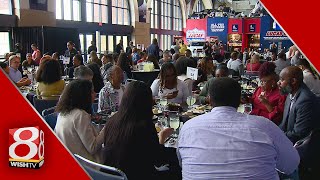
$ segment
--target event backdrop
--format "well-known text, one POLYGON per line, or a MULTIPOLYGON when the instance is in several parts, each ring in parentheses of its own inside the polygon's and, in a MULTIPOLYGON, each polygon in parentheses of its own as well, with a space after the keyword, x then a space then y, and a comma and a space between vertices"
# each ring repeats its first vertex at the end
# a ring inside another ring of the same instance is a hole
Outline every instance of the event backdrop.
POLYGON ((213 18, 208 18, 207 21, 207 36, 214 36, 218 37, 219 40, 223 42, 223 44, 225 44, 227 43, 228 29, 228 17, 215 17, 213 18))
POLYGON ((264 48, 269 48, 271 43, 275 42, 278 46, 279 48, 279 44, 282 48, 288 49, 290 46, 294 45, 293 44, 289 38, 281 29, 277 23, 274 23, 274 21, 272 17, 268 15, 261 17, 261 34, 260 39, 261 47, 264 48))

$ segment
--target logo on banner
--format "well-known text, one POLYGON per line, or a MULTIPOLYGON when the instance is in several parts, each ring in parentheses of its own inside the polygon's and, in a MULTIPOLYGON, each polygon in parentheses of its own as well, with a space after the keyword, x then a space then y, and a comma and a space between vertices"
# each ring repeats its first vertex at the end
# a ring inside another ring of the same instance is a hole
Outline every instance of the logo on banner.
POLYGON ((9 166, 12 167, 24 168, 35 169, 39 169, 43 165, 44 161, 44 132, 37 126, 35 127, 28 127, 12 129, 9 129, 9 166))
POLYGON ((249 27, 249 32, 255 32, 256 30, 256 24, 250 24, 249 27))
POLYGON ((232 32, 238 32, 238 24, 234 24, 233 26, 232 24, 232 32))
POLYGON ((199 30, 196 28, 192 30, 187 30, 186 33, 186 38, 188 41, 195 40, 204 40, 205 38, 205 31, 203 30, 199 30))
POLYGON ((289 39, 286 34, 282 31, 267 31, 265 36, 264 39, 267 40, 289 40, 289 39))
POLYGON ((213 25, 212 23, 210 27, 211 31, 212 32, 223 32, 225 29, 225 24, 223 23, 213 23, 213 25))

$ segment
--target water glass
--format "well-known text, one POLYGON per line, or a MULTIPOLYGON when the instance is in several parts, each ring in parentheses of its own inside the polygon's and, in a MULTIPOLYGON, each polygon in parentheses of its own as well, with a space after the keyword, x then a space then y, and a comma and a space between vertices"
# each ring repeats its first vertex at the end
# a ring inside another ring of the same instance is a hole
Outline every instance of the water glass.
POLYGON ((163 112, 165 108, 166 107, 168 102, 167 98, 163 97, 161 97, 159 102, 163 112))
POLYGON ((156 96, 154 97, 155 103, 157 108, 160 109, 160 97, 156 96))
POLYGON ((186 102, 188 106, 188 109, 191 109, 194 104, 195 104, 196 100, 197 99, 193 96, 188 96, 186 102))
POLYGON ((67 81, 69 78, 69 68, 67 68, 69 67, 65 68, 65 75, 67 81))
POLYGON ((177 132, 178 127, 179 129, 180 124, 179 115, 177 114, 172 116, 171 115, 169 123, 170 127, 174 129, 174 132, 172 136, 175 138, 176 138, 178 137, 177 132))

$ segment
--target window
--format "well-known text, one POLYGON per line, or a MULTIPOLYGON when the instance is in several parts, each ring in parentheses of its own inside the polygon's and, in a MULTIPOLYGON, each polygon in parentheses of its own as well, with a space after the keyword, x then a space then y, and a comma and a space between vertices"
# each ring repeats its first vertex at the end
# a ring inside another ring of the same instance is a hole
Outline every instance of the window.
POLYGON ((107 51, 107 36, 105 35, 101 35, 101 53, 105 54, 107 51))
POLYGON ((108 23, 108 0, 86 0, 86 18, 87 22, 108 23))
POLYGON ((114 36, 110 35, 108 37, 108 51, 113 52, 114 50, 114 44, 113 37, 114 36))
POLYGON ((159 45, 160 49, 164 49, 165 39, 164 37, 166 36, 162 34, 163 35, 160 35, 161 42, 160 40, 160 47, 159 45))
POLYGON ((115 44, 118 44, 120 42, 121 38, 121 36, 116 36, 116 40, 115 44))
POLYGON ((11 0, 0 0, 0 14, 12 15, 12 7, 11 0))
POLYGON ((85 52, 84 38, 84 35, 83 34, 79 34, 80 44, 81 48, 81 52, 85 52))
POLYGON ((79 0, 56 0, 56 19, 69 20, 76 21, 80 21, 81 19, 80 2, 79 0))
POLYGON ((195 5, 193 9, 193 12, 200 12, 205 9, 204 6, 203 1, 202 0, 198 0, 195 5))
POLYGON ((182 14, 180 5, 179 0, 175 0, 173 1, 174 3, 173 8, 176 13, 176 14, 177 15, 173 16, 174 20, 174 27, 173 29, 177 31, 182 31, 182 14))
POLYGON ((126 36, 124 36, 122 37, 123 41, 123 45, 124 51, 125 51, 128 45, 128 37, 126 36))
POLYGON ((172 49, 171 48, 171 45, 173 40, 172 35, 166 35, 162 34, 160 35, 156 34, 152 34, 150 35, 151 39, 151 44, 152 42, 152 41, 155 37, 158 40, 159 48, 163 50, 163 51, 168 50, 172 49))
POLYGON ((130 25, 130 12, 128 2, 128 0, 112 0, 112 24, 126 25, 130 25))
POLYGON ((101 53, 101 36, 100 31, 96 31, 96 41, 97 53, 101 53))
POLYGON ((151 28, 157 29, 161 29, 178 31, 182 31, 182 14, 179 0, 152 0, 151 3, 151 9, 152 7, 151 14, 151 28))
MULTIPOLYGON (((85 52, 87 52, 87 51, 89 47, 90 45, 91 47, 91 41, 93 41, 93 35, 91 34, 87 34, 85 35, 86 39, 86 45, 85 52)), ((87 53, 85 54, 87 57, 87 61, 89 59, 89 55, 87 53)))
POLYGON ((0 55, 4 55, 6 53, 10 52, 9 37, 9 32, 0 32, 0 55))

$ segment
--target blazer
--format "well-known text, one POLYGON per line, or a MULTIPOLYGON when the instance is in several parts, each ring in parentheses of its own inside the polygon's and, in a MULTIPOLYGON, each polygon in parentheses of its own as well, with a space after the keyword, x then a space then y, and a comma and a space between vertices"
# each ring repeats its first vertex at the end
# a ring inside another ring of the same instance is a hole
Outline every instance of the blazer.
POLYGON ((291 109, 289 113, 291 100, 289 95, 287 96, 284 109, 284 113, 282 122, 279 126, 285 133, 290 140, 294 143, 303 138, 309 135, 312 130, 315 129, 318 123, 316 122, 318 113, 320 109, 317 103, 316 96, 311 92, 307 86, 303 83, 300 88, 297 92, 291 109))

